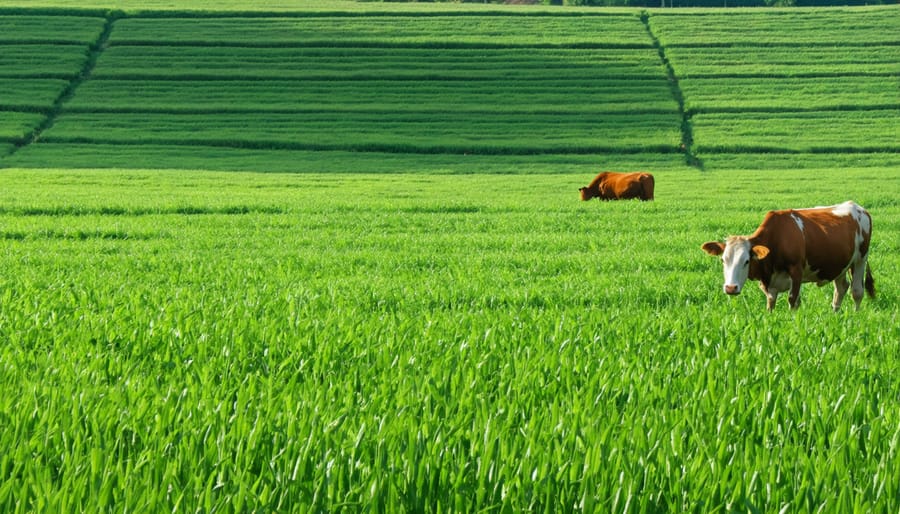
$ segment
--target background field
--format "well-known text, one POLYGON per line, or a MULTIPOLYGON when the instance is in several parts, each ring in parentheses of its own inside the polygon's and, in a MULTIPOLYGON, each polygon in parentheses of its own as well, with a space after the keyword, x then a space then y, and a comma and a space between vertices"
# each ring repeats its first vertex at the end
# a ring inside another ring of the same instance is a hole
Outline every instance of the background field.
POLYGON ((896 512, 900 507, 900 313, 894 278, 900 273, 899 26, 897 8, 740 11, 637 11, 310 1, 300 13, 278 2, 193 4, 199 11, 167 10, 164 3, 39 1, 27 9, 0 0, 0 317, 0 509, 4 512, 524 512, 896 512), (871 264, 879 296, 831 313, 832 287, 803 286, 801 310, 789 313, 784 298, 771 314, 756 287, 733 299, 721 293, 721 264, 698 248, 704 241, 752 231, 768 209, 832 204, 849 199, 868 207, 874 219, 871 264), (657 176, 655 202, 578 203, 576 190, 602 169, 647 169, 657 176))
POLYGON ((900 159, 898 72, 900 20, 895 8, 686 12, 674 11, 483 9, 445 4, 428 10, 365 12, 340 9, 278 12, 119 11, 6 9, 0 17, 3 28, 0 84, 9 87, 0 104, 6 114, 0 133, 8 148, 0 160, 5 166, 192 168, 312 172, 381 170, 387 153, 399 165, 408 155, 417 172, 422 165, 449 171, 479 172, 495 168, 497 155, 556 155, 562 163, 586 155, 603 167, 607 161, 626 169, 644 163, 712 169, 759 167, 759 153, 771 168, 824 165, 895 166, 900 159), (329 152, 326 158, 309 158, 311 152, 329 152))

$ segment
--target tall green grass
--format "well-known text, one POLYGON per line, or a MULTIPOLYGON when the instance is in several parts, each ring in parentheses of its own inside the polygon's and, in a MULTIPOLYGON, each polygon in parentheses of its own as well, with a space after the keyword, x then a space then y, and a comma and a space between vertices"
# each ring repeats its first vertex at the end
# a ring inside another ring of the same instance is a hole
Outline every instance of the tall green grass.
POLYGON ((871 268, 883 285, 898 271, 898 234, 897 169, 817 171, 813 182, 807 172, 660 172, 655 202, 580 203, 575 190, 593 175, 272 174, 139 171, 4 170, 0 177, 0 333, 1 397, 0 504, 5 512, 105 510, 164 511, 599 511, 894 511, 900 503, 895 466, 898 429, 897 294, 886 286, 858 312, 830 313, 830 290, 805 285, 801 310, 765 312, 763 294, 753 289, 734 299, 721 294, 721 265, 698 249, 702 241, 753 230, 765 210, 855 200, 869 207, 874 221, 871 268))

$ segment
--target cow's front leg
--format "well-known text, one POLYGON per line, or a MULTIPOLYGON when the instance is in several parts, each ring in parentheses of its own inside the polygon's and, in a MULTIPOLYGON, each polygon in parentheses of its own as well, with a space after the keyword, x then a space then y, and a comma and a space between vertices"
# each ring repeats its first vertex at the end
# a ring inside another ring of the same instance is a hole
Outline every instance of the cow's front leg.
POLYGON ((800 304, 800 290, 802 282, 802 270, 795 269, 791 270, 790 277, 791 281, 790 288, 789 301, 791 310, 796 310, 800 304))
POLYGON ((760 287, 766 296, 767 300, 767 310, 771 312, 774 308, 779 292, 780 291, 773 287, 767 287, 764 283, 759 283, 760 287))

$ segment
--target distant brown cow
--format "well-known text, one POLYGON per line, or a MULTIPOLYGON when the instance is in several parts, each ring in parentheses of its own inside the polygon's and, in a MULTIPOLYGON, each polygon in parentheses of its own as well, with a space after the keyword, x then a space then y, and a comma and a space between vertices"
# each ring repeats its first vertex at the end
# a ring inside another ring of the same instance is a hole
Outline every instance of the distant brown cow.
POLYGON ((630 199, 637 198, 641 200, 653 200, 655 182, 652 174, 644 172, 623 173, 609 172, 600 172, 588 186, 579 189, 582 201, 586 201, 596 197, 602 200, 630 199))

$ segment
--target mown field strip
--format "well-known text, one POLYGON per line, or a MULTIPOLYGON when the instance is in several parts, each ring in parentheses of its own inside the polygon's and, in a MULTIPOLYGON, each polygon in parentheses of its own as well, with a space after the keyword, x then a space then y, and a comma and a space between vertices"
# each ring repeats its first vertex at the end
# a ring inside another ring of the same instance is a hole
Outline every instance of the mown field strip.
POLYGON ((0 90, 3 94, 0 98, 0 109, 9 110, 46 111, 50 108, 59 95, 68 85, 69 81, 58 79, 0 78, 0 90))
POLYGON ((20 142, 36 127, 45 116, 39 113, 7 111, 0 114, 0 139, 12 143, 20 142))
POLYGON ((637 15, 618 15, 554 17, 508 16, 467 16, 437 15, 433 16, 410 16, 277 18, 219 18, 167 19, 133 18, 118 20, 110 44, 147 44, 153 46, 169 44, 219 44, 255 46, 303 45, 310 46, 370 46, 410 45, 436 47, 460 45, 489 46, 561 46, 585 44, 636 47, 651 47, 652 43, 637 15))
POLYGON ((900 94, 897 89, 898 77, 873 77, 785 78, 777 79, 761 77, 743 78, 680 79, 679 83, 684 96, 686 110, 693 113, 712 111, 770 111, 777 112, 845 109, 849 110, 900 109, 900 94))
POLYGON ((756 47, 770 45, 801 47, 858 47, 893 45, 900 45, 900 18, 892 10, 870 10, 848 9, 846 10, 792 11, 716 12, 673 14, 655 11, 649 19, 650 26, 662 45, 667 48, 682 46, 710 46, 747 45, 756 47))
POLYGON ((679 78, 734 77, 757 76, 761 77, 844 76, 852 77, 869 75, 896 76, 900 67, 900 49, 893 45, 880 45, 861 47, 835 44, 829 47, 793 45, 775 46, 707 47, 666 47, 666 55, 679 78))
POLYGON ((774 170, 836 169, 857 168, 900 168, 900 152, 838 153, 816 153, 798 152, 782 153, 742 151, 738 154, 725 151, 704 152, 700 157, 706 170, 756 170, 762 172, 768 172, 774 170))
POLYGON ((43 141, 22 149, 3 161, 11 166, 40 167, 41 163, 58 162, 75 169, 92 168, 138 168, 223 170, 271 172, 322 173, 358 173, 489 174, 529 174, 568 173, 589 176, 604 168, 622 169, 687 170, 683 155, 676 153, 652 153, 487 155, 423 154, 346 151, 313 151, 307 150, 238 148, 217 146, 140 144, 127 146, 99 143, 72 144, 68 143, 48 143, 43 141))
POLYGON ((900 110, 879 110, 875 111, 834 111, 763 113, 702 113, 692 117, 696 151, 700 154, 707 153, 744 151, 801 152, 900 152, 897 121, 900 116, 900 110))
POLYGON ((412 112, 470 112, 483 114, 541 112, 549 113, 658 112, 676 113, 677 108, 666 80, 661 77, 649 80, 589 80, 493 81, 461 80, 361 81, 263 80, 243 81, 174 81, 90 80, 81 85, 77 96, 66 104, 66 111, 117 111, 226 112, 331 111, 337 113, 351 111, 412 112))
POLYGON ((653 115, 609 114, 597 115, 563 114, 556 115, 509 113, 494 117, 473 117, 466 113, 401 113, 388 117, 378 113, 341 112, 337 113, 300 113, 288 115, 274 113, 252 117, 242 114, 201 114, 63 113, 43 138, 50 142, 114 142, 126 144, 162 143, 169 144, 201 144, 306 149, 364 149, 386 151, 432 152, 527 153, 554 152, 592 153, 613 149, 627 152, 646 151, 675 151, 680 140, 680 121, 674 115, 653 115))
POLYGON ((10 15, 0 15, 0 45, 17 45, 21 44, 64 45, 79 44, 88 45, 96 41, 106 22, 105 18, 99 17, 67 16, 10 15))
POLYGON ((652 49, 606 49, 602 50, 514 48, 492 49, 443 49, 439 52, 426 48, 324 48, 318 47, 296 48, 270 48, 171 46, 113 46, 103 51, 94 74, 96 78, 134 78, 175 80, 192 77, 260 79, 354 79, 359 80, 416 79, 445 79, 546 80, 550 69, 554 78, 588 79, 599 78, 662 76, 664 72, 658 54, 652 49))
POLYGON ((84 44, 68 45, 54 45, 42 44, 18 45, 2 44, 0 48, 0 78, 26 78, 49 77, 72 79, 80 72, 87 58, 87 48, 84 44))

